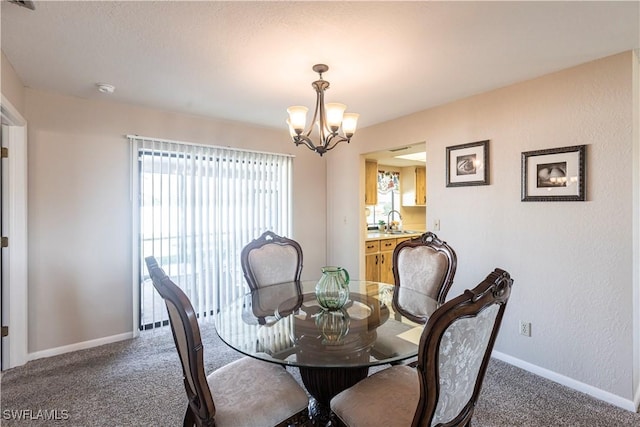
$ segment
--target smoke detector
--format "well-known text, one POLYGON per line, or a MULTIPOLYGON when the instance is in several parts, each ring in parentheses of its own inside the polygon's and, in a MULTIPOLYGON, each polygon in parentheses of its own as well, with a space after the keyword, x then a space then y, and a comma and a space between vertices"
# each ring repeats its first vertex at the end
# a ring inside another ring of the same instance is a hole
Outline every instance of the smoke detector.
POLYGON ((115 86, 105 83, 97 83, 96 85, 98 89, 99 92, 107 94, 113 94, 115 90, 115 86))

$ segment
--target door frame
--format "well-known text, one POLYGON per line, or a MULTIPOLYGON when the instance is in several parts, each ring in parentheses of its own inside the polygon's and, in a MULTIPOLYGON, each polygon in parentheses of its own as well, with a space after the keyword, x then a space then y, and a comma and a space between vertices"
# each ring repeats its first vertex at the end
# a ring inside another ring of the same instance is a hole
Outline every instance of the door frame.
POLYGON ((633 301, 632 323, 633 327, 633 358, 633 371, 632 386, 635 411, 640 413, 640 265, 639 261, 640 249, 640 209, 640 49, 634 49, 632 56, 632 101, 633 105, 632 148, 633 166, 632 170, 633 192, 632 202, 633 206, 632 233, 633 269, 632 273, 633 283, 632 289, 633 301))
POLYGON ((27 122, 6 98, 2 94, 0 108, 2 121, 3 145, 8 148, 9 155, 6 161, 7 181, 4 204, 7 211, 5 215, 7 228, 10 232, 8 254, 2 253, 6 260, 2 273, 4 282, 2 300, 3 325, 9 325, 9 332, 2 347, 2 367, 6 369, 22 365, 28 361, 28 318, 27 261, 28 257, 27 246, 27 122))

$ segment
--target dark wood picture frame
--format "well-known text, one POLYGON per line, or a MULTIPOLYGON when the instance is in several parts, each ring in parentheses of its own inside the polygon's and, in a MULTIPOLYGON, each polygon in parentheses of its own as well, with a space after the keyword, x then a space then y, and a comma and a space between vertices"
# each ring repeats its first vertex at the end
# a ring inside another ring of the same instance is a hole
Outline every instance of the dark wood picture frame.
POLYGON ((489 140, 483 140, 454 146, 446 147, 446 187, 452 187, 489 185, 489 140))
POLYGON ((523 152, 521 160, 521 201, 586 201, 586 145, 572 146, 523 152))

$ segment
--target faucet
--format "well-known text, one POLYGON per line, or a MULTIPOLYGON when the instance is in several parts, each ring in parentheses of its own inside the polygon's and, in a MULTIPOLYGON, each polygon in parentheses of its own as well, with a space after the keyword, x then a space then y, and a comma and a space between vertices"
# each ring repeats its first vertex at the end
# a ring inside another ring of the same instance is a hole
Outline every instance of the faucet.
POLYGON ((390 210, 389 214, 388 212, 388 216, 387 223, 388 231, 391 231, 391 216, 394 212, 398 214, 400 220, 402 220, 402 217, 399 211, 394 209, 395 210, 390 210))

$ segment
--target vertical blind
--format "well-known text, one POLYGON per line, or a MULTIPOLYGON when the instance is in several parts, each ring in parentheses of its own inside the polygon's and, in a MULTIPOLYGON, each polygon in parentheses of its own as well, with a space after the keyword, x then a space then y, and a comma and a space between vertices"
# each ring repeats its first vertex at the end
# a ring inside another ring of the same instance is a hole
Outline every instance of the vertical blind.
POLYGON ((199 317, 208 316, 246 292, 240 262, 242 247, 268 229, 280 235, 291 235, 291 207, 292 157, 287 155, 248 151, 139 137, 129 136, 137 167, 135 185, 138 198, 136 220, 139 231, 137 241, 137 261, 140 267, 140 329, 148 329, 169 323, 164 304, 151 283, 143 258, 152 255, 177 285, 187 294, 199 317))

